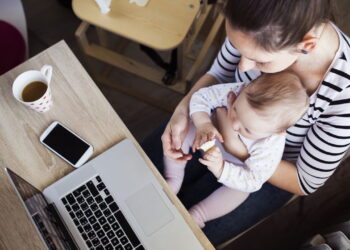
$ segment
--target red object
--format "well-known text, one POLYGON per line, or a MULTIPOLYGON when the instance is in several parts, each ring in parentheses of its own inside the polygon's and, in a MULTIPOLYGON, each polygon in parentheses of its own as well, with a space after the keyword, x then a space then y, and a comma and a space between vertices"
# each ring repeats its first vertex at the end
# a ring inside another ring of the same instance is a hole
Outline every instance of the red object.
POLYGON ((26 48, 25 42, 23 37, 19 31, 15 27, 8 23, 0 20, 0 75, 1 75, 19 64, 25 60, 26 48))

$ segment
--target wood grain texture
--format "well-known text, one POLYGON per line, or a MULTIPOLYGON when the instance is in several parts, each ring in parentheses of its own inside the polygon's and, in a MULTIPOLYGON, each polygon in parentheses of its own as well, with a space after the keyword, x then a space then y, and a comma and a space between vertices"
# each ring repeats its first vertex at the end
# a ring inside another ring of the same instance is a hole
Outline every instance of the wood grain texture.
POLYGON ((140 7, 135 4, 131 4, 127 1, 112 1, 110 6, 111 10, 108 14, 102 14, 98 6, 94 1, 78 0, 73 0, 73 8, 74 12, 80 19, 126 38, 158 50, 169 50, 175 48, 183 41, 195 18, 199 9, 200 4, 198 0, 178 0, 174 1, 168 0, 150 0, 145 7, 140 7))
POLYGON ((0 249, 45 249, 28 218, 5 174, 3 167, 10 168, 41 190, 74 169, 39 143, 39 136, 52 121, 60 121, 94 146, 94 157, 126 137, 133 141, 155 175, 168 193, 169 197, 180 211, 206 249, 214 249, 210 243, 199 228, 194 224, 189 215, 176 196, 171 193, 159 173, 154 167, 124 124, 68 47, 64 41, 58 43, 0 77, 0 111, 1 115, 0 130, 0 181, 1 185, 0 192, 0 249), (17 75, 27 70, 39 70, 45 63, 53 66, 53 74, 51 82, 51 87, 53 98, 53 105, 47 113, 38 113, 27 108, 12 97, 12 83, 17 75))

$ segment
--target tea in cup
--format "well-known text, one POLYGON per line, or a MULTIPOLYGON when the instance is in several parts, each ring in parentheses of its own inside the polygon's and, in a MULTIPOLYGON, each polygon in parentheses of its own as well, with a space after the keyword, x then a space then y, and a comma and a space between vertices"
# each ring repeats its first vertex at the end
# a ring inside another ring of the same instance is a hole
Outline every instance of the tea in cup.
POLYGON ((32 70, 24 72, 17 77, 14 82, 12 88, 13 94, 16 99, 23 104, 32 109, 38 112, 42 113, 48 111, 52 104, 52 98, 50 89, 50 85, 52 74, 52 66, 48 65, 44 65, 40 70, 41 71, 32 70))

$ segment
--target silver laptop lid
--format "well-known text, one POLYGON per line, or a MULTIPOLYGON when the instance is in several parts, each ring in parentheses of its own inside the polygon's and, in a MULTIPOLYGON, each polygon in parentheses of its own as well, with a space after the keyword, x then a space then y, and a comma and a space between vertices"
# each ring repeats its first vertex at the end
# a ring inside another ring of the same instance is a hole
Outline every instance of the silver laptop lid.
POLYGON ((20 199, 33 223, 40 235, 42 239, 48 248, 49 249, 60 249, 64 250, 69 249, 78 249, 74 241, 69 232, 66 228, 57 211, 54 204, 48 204, 42 193, 37 189, 29 183, 9 169, 5 167, 5 170, 20 199))

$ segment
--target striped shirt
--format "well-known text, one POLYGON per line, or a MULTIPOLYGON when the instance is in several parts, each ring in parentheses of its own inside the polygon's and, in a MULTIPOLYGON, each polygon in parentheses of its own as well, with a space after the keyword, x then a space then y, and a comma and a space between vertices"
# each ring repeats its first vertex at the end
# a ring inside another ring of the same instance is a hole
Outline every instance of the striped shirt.
MULTIPOLYGON (((305 194, 310 194, 320 188, 334 172, 349 148, 350 142, 350 39, 334 26, 336 29, 340 40, 339 48, 322 82, 316 92, 310 96, 310 104, 308 109, 304 116, 294 126, 287 129, 286 143, 283 158, 296 164, 300 187, 305 194)), ((226 83, 235 81, 250 82, 259 76, 261 72, 254 70, 243 72, 239 71, 237 66, 240 60, 240 54, 226 38, 224 43, 208 74, 212 75, 220 82, 226 83)))

